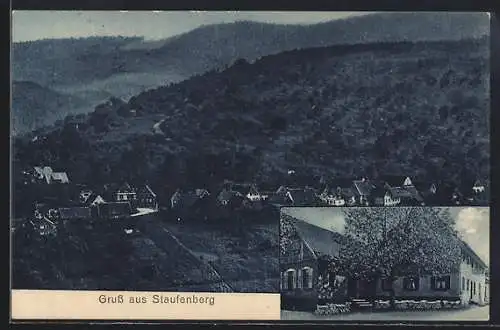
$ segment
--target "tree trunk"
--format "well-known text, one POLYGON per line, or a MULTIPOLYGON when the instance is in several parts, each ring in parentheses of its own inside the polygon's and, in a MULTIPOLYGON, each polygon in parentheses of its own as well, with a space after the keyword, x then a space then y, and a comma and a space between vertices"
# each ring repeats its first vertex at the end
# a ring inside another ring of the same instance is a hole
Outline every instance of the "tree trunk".
POLYGON ((395 298, 395 294, 394 285, 395 277, 393 272, 391 272, 391 274, 389 278, 390 286, 390 306, 391 310, 395 310, 396 309, 395 298))

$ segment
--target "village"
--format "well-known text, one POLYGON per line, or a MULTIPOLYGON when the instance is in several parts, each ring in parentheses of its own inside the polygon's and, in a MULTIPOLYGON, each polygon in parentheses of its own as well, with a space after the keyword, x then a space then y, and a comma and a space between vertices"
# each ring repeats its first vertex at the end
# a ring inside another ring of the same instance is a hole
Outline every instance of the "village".
POLYGON ((31 169, 22 171, 20 183, 32 194, 32 213, 29 220, 41 233, 55 229, 58 220, 85 219, 115 219, 131 217, 162 211, 166 211, 180 221, 192 217, 200 217, 206 220, 214 214, 239 212, 237 210, 248 210, 259 211, 266 207, 297 206, 425 206, 458 206, 462 205, 475 206, 488 205, 489 189, 487 182, 479 179, 471 182, 465 182, 459 187, 444 183, 419 181, 408 176, 383 176, 377 179, 361 178, 319 179, 317 184, 302 186, 293 180, 294 171, 290 170, 288 183, 275 187, 261 187, 256 184, 234 182, 226 180, 213 190, 202 187, 191 189, 178 188, 167 198, 161 200, 148 183, 136 185, 127 182, 103 184, 102 186, 90 188, 84 184, 72 182, 66 171, 55 171, 49 166, 36 166, 31 169))

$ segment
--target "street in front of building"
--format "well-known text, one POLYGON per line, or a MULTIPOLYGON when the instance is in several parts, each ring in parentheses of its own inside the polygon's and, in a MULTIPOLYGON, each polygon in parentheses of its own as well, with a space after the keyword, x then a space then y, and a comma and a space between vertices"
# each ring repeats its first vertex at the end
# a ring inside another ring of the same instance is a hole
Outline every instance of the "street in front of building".
POLYGON ((281 310, 281 320, 314 320, 359 321, 489 321, 489 305, 485 306, 472 306, 465 309, 455 310, 418 311, 399 311, 377 312, 362 312, 331 315, 318 315, 308 312, 300 312, 281 310))

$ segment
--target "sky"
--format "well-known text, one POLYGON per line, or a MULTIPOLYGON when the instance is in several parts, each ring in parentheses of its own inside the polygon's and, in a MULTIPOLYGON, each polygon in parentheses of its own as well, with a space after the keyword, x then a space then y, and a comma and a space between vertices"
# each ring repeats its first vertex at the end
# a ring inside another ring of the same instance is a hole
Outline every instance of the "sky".
MULTIPOLYGON (((465 242, 467 242, 486 264, 489 264, 489 251, 490 247, 489 240, 490 234, 489 207, 449 207, 450 213, 455 220, 456 228, 465 242)), ((323 228, 336 231, 342 233, 344 226, 342 208, 334 207, 294 207, 290 208, 283 208, 282 211, 289 215, 323 228)))
POLYGON ((60 38, 98 36, 139 36, 149 40, 164 39, 178 34, 187 32, 202 25, 233 22, 240 20, 246 20, 286 24, 311 24, 365 14, 370 12, 275 12, 241 11, 237 12, 219 11, 132 11, 14 11, 12 15, 12 42, 29 41, 50 38, 60 38))

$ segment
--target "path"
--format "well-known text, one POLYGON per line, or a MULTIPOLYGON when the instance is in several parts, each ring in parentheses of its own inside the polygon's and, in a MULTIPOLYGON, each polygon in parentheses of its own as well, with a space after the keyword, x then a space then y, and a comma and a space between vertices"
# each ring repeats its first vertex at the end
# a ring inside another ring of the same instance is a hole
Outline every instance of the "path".
POLYGON ((210 263, 201 261, 193 251, 186 246, 170 231, 166 227, 162 227, 163 231, 167 233, 184 249, 195 258, 199 259, 207 268, 208 266, 209 271, 205 273, 207 278, 210 283, 217 283, 216 287, 219 289, 215 292, 234 292, 234 290, 224 281, 222 277, 214 267, 210 263))
POLYGON ((179 258, 191 258, 196 265, 199 265, 199 270, 202 272, 203 284, 209 287, 209 292, 234 292, 231 286, 224 281, 222 277, 210 263, 202 261, 199 257, 179 240, 176 236, 161 224, 159 219, 150 215, 145 215, 144 218, 137 222, 137 228, 153 241, 157 246, 164 250, 171 251, 173 245, 178 247, 185 253, 179 253, 179 258))

